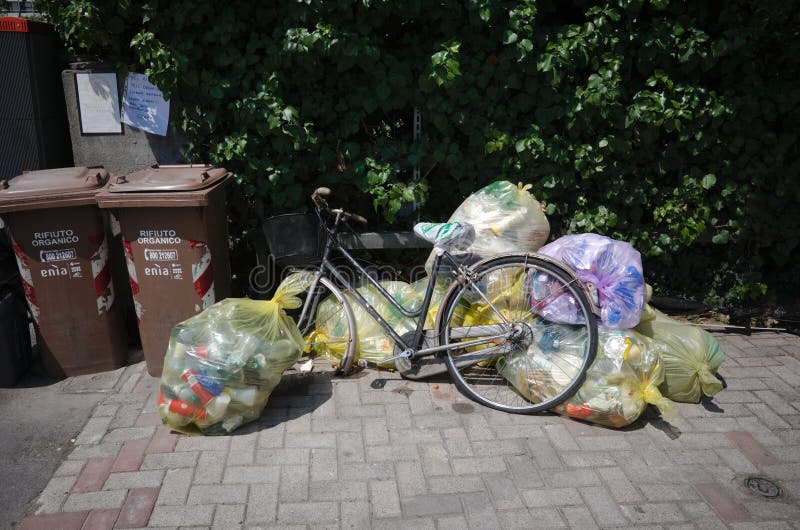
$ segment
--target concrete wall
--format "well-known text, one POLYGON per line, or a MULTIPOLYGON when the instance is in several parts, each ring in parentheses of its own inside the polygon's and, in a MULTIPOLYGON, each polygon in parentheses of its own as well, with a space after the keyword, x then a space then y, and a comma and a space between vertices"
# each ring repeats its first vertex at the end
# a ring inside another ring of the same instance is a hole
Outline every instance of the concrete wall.
MULTIPOLYGON (((155 163, 172 164, 186 162, 180 151, 183 141, 170 129, 167 136, 153 135, 122 123, 123 135, 82 135, 80 125, 74 73, 88 72, 92 70, 73 70, 69 69, 62 72, 62 79, 67 109, 74 162, 76 166, 104 165, 111 173, 122 174, 145 168, 155 163)), ((118 87, 121 93, 124 83, 124 79, 118 79, 118 87)), ((120 103, 123 96, 120 92, 120 103)))

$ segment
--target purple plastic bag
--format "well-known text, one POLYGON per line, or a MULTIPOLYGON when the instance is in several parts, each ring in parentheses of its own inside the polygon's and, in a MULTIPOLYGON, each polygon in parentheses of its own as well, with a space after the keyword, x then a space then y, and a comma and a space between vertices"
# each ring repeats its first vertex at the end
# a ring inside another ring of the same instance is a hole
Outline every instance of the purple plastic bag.
MULTIPOLYGON (((597 291, 597 301, 601 311, 598 326, 608 329, 630 329, 639 323, 646 296, 646 288, 640 254, 628 243, 591 233, 564 236, 543 247, 537 252, 557 259, 571 269, 583 283, 591 283, 597 291)), ((584 320, 572 295, 552 292, 559 284, 545 273, 535 273, 529 279, 532 305, 540 305, 539 312, 543 318, 555 323, 576 324, 584 320)))

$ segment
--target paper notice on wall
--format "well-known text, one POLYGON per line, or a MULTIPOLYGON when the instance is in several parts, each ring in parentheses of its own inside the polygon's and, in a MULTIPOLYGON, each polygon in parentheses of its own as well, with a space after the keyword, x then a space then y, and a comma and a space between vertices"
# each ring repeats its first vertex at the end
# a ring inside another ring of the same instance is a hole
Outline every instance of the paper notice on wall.
POLYGON ((122 105, 122 121, 131 126, 152 134, 166 136, 169 117, 170 103, 164 99, 163 94, 156 86, 149 82, 146 75, 135 73, 129 73, 126 79, 122 105))
POLYGON ((75 73, 75 80, 78 103, 81 130, 81 134, 121 134, 122 130, 116 73, 110 72, 98 72, 86 73, 75 73))

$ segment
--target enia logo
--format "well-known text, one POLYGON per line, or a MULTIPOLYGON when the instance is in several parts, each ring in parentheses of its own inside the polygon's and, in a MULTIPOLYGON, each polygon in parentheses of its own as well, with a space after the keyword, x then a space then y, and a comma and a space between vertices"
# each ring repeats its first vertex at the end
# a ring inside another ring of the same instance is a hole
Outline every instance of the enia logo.
POLYGON ((170 274, 169 268, 165 267, 154 266, 144 267, 144 272, 145 276, 159 276, 168 277, 170 274))
POLYGON ((43 278, 62 277, 69 277, 69 272, 67 268, 63 267, 54 264, 49 267, 41 269, 40 273, 43 278))

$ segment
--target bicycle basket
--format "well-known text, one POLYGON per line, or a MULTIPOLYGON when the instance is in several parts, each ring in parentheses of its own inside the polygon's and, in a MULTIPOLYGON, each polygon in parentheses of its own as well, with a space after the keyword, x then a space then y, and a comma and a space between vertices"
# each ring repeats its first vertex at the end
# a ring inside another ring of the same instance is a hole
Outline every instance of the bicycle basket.
POLYGON ((263 231, 270 251, 276 262, 282 265, 302 265, 321 258, 325 242, 324 233, 320 231, 318 218, 314 214, 293 213, 274 216, 266 219, 263 224, 263 231))

